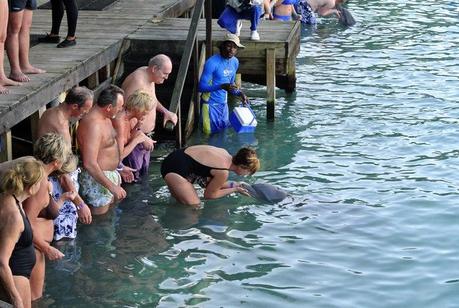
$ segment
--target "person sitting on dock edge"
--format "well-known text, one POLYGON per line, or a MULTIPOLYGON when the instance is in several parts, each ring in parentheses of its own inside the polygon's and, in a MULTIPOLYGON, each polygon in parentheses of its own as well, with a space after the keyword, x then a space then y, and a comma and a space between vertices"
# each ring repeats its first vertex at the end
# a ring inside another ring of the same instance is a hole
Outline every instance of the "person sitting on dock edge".
POLYGON ((221 14, 217 22, 221 27, 238 36, 240 36, 240 32, 242 27, 242 19, 250 20, 251 40, 260 40, 260 37, 257 28, 263 13, 262 5, 266 13, 270 11, 269 2, 262 0, 229 0, 224 10, 221 14))
POLYGON ((204 133, 209 134, 216 133, 222 131, 230 125, 229 120, 229 114, 227 101, 228 99, 228 93, 241 97, 241 101, 247 101, 247 97, 235 84, 235 78, 239 63, 238 59, 235 56, 237 52, 238 48, 244 48, 236 35, 228 33, 224 39, 220 46, 220 54, 212 55, 205 63, 203 71, 199 83, 199 91, 202 93, 201 98, 201 119, 202 129, 204 133))
POLYGON ((336 9, 336 5, 344 4, 348 0, 300 0, 295 7, 296 11, 301 17, 301 22, 304 24, 309 24, 314 25, 318 22, 314 13, 318 13, 319 16, 328 16, 334 14, 340 19, 340 11, 336 9))

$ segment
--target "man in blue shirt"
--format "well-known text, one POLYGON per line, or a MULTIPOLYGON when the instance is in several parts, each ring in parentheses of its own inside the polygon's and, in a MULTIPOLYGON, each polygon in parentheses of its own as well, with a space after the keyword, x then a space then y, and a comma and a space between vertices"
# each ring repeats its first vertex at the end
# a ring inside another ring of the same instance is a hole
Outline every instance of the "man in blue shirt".
POLYGON ((203 132, 209 134, 219 132, 229 126, 229 116, 227 100, 228 92, 234 95, 241 97, 241 100, 245 102, 247 98, 238 88, 235 84, 235 78, 239 63, 238 59, 235 56, 237 52, 238 48, 244 48, 235 34, 227 33, 220 47, 220 54, 214 55, 207 60, 199 83, 199 91, 202 93, 201 98, 201 120, 203 132))

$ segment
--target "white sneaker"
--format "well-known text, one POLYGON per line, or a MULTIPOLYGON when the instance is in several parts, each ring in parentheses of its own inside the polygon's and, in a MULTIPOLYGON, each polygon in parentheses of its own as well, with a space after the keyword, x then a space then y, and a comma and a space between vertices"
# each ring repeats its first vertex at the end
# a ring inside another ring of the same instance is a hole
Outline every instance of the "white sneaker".
POLYGON ((259 33, 255 30, 253 31, 251 31, 251 40, 255 40, 256 41, 260 40, 260 38, 259 33))
POLYGON ((240 36, 240 32, 242 27, 242 20, 238 20, 237 25, 237 29, 235 34, 236 36, 240 36))

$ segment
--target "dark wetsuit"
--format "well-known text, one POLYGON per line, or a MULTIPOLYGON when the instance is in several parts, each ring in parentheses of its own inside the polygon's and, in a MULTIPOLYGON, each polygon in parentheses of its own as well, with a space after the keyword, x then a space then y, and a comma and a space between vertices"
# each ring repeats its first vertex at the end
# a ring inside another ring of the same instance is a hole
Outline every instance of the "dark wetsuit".
POLYGON ((212 177, 211 172, 212 169, 221 170, 229 170, 226 168, 222 168, 210 167, 202 164, 197 161, 187 154, 185 152, 186 148, 182 149, 179 149, 169 154, 163 162, 161 166, 161 173, 163 178, 169 173, 175 173, 180 175, 185 178, 192 183, 197 183, 203 187, 207 186, 207 178, 212 177))
POLYGON ((23 276, 29 279, 33 268, 35 264, 36 260, 35 252, 33 244, 33 237, 32 228, 28 219, 21 207, 17 198, 13 195, 16 201, 18 208, 23 220, 24 228, 23 232, 22 232, 18 241, 15 246, 9 261, 9 265, 14 276, 23 276))

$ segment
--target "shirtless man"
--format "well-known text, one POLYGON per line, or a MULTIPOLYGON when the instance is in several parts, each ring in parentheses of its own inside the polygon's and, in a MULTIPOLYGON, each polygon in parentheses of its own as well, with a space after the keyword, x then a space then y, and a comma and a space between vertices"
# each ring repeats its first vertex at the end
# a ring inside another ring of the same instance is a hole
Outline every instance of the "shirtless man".
POLYGON ((53 239, 53 220, 58 216, 60 208, 65 201, 74 199, 76 192, 72 191, 62 194, 58 200, 51 199, 52 191, 52 186, 48 180, 48 176, 53 172, 60 171, 64 173, 75 170, 77 165, 77 158, 72 154, 70 144, 66 142, 62 135, 54 133, 50 133, 44 135, 37 140, 34 145, 34 156, 43 163, 45 174, 41 182, 38 192, 27 199, 23 203, 24 210, 31 224, 33 231, 33 243, 35 247, 36 259, 36 263, 32 271, 30 279, 31 293, 32 302, 42 296, 45 277, 45 257, 50 260, 57 260, 63 258, 64 254, 50 244, 53 239))
POLYGON ((169 57, 163 54, 158 54, 149 60, 148 66, 144 66, 137 69, 129 75, 125 79, 121 86, 124 91, 124 96, 126 101, 132 93, 137 90, 140 89, 145 91, 152 96, 154 106, 151 112, 146 115, 141 128, 143 132, 147 134, 153 131, 155 127, 156 116, 156 112, 162 113, 164 118, 163 125, 165 125, 167 121, 171 121, 175 126, 177 122, 177 115, 166 108, 158 101, 155 91, 155 84, 161 84, 168 79, 169 74, 172 72, 172 63, 169 57))
POLYGON ((126 191, 120 186, 121 182, 121 177, 117 170, 121 156, 121 149, 116 140, 116 133, 112 125, 111 120, 122 110, 124 102, 123 95, 123 91, 118 87, 111 85, 100 93, 97 103, 81 121, 77 130, 77 141, 79 146, 83 167, 82 171, 79 178, 80 188, 80 192, 83 198, 90 207, 93 215, 101 215, 107 212, 111 204, 126 197, 126 191))
POLYGON ((300 0, 297 6, 297 12, 301 17, 302 23, 309 24, 316 24, 317 22, 314 13, 317 12, 319 16, 328 16, 334 14, 339 18, 341 13, 335 8, 339 4, 343 4, 348 0, 300 0))
MULTIPOLYGON (((117 134, 116 138, 118 143, 121 147, 121 158, 123 159, 132 153, 138 145, 143 143, 141 151, 146 155, 130 155, 132 156, 136 156, 140 169, 136 169, 134 172, 134 177, 132 180, 137 181, 145 174, 148 168, 150 157, 150 153, 153 148, 155 141, 144 134, 139 128, 141 125, 145 117, 153 108, 153 101, 151 96, 146 91, 136 90, 127 100, 123 111, 118 114, 115 119, 112 119, 112 123, 115 129, 117 134)), ((130 182, 130 178, 127 179, 123 178, 123 181, 130 182)))
MULTIPOLYGON (((67 94, 63 103, 55 107, 46 110, 40 119, 38 127, 38 138, 47 133, 53 132, 62 135, 67 142, 71 145, 71 138, 69 125, 70 121, 80 120, 84 115, 88 113, 93 104, 93 92, 85 87, 74 86, 67 94)), ((91 211, 77 192, 74 199, 65 201, 58 216, 54 222, 55 226, 54 239, 59 240, 63 238, 68 238, 72 239, 76 237, 76 227, 78 218, 83 224, 90 224, 92 220, 91 211)), ((53 196, 58 198, 66 191, 73 191, 78 192, 79 189, 78 180, 79 169, 67 174, 49 177, 53 187, 53 196)))
MULTIPOLYGON (((155 84, 162 84, 168 77, 172 70, 172 63, 169 57, 163 54, 158 54, 149 60, 148 66, 144 66, 137 69, 128 76, 124 81, 122 85, 126 101, 132 93, 137 90, 144 90, 152 97, 153 103, 153 108, 145 117, 142 124, 140 126, 141 131, 147 135, 148 135, 154 131, 156 122, 156 112, 162 113, 164 118, 163 122, 163 126, 170 120, 175 126, 177 122, 177 115, 166 108, 159 102, 156 96, 155 89, 155 84)), ((132 154, 125 158, 123 162, 126 165, 137 170, 148 170, 148 165, 146 165, 139 160, 139 157, 146 157, 154 149, 147 150, 149 145, 143 142, 143 146, 139 144, 133 151, 132 154)))

